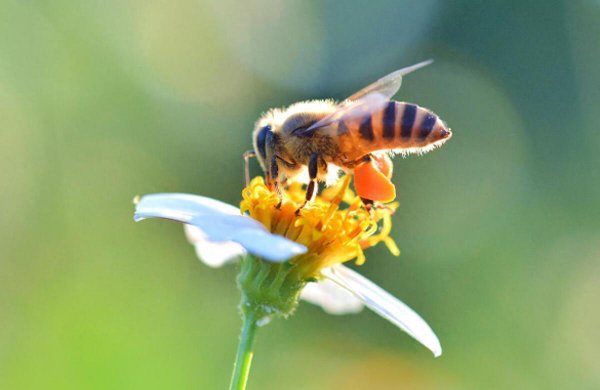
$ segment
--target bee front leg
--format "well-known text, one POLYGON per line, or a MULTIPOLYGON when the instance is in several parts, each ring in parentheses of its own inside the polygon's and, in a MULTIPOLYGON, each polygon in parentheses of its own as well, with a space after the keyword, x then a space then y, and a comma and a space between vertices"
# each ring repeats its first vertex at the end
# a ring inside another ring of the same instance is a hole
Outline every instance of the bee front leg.
POLYGON ((279 165, 277 155, 272 155, 270 163, 269 171, 267 175, 267 185, 271 190, 276 192, 281 199, 282 194, 281 193, 281 188, 279 180, 279 165))

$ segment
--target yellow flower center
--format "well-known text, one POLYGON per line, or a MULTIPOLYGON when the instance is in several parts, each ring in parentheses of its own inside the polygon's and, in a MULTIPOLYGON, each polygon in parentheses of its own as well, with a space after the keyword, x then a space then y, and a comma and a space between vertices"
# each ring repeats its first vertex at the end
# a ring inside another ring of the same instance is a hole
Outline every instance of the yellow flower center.
POLYGON ((242 191, 243 199, 240 206, 242 214, 248 212, 252 218, 259 221, 270 231, 304 245, 309 251, 290 260, 297 272, 308 278, 318 277, 323 268, 355 259, 357 264, 363 264, 365 260, 363 250, 382 242, 386 245, 392 254, 399 255, 399 250, 389 234, 392 226, 391 216, 399 204, 394 203, 368 211, 364 208, 361 200, 348 188, 352 176, 346 175, 334 185, 326 189, 312 202, 297 212, 304 202, 305 192, 300 183, 293 183, 283 192, 282 197, 268 189, 261 177, 254 178, 248 187, 242 191))

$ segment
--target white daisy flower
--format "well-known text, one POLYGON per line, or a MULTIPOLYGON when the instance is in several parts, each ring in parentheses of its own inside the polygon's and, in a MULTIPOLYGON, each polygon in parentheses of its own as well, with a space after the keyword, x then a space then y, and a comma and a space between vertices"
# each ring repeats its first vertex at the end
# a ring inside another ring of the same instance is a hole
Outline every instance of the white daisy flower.
POLYGON ((231 262, 242 261, 242 268, 238 281, 243 293, 242 311, 246 314, 252 307, 254 323, 262 325, 274 317, 288 315, 295 309, 299 297, 320 306, 327 312, 333 314, 357 313, 365 306, 397 326, 432 351, 437 358, 442 352, 438 338, 424 320, 405 304, 342 263, 354 259, 360 264, 365 260, 362 249, 384 242, 394 254, 398 251, 388 235, 391 227, 390 215, 394 208, 377 210, 373 216, 360 207, 360 201, 348 190, 349 178, 342 179, 338 185, 327 189, 310 205, 296 214, 301 201, 301 188, 291 186, 283 201, 267 189, 261 179, 257 177, 245 191, 241 209, 207 197, 184 194, 157 194, 144 196, 136 203, 135 221, 150 218, 162 218, 185 223, 185 235, 193 245, 199 258, 210 267, 220 267, 231 262), (343 198, 348 207, 340 209, 343 198))

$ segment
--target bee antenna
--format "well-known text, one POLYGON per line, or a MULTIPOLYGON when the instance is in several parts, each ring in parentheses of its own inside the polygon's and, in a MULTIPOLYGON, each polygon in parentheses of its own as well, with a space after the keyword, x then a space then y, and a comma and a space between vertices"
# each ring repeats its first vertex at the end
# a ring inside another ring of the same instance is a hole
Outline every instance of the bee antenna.
POLYGON ((246 187, 248 187, 250 183, 249 158, 256 157, 256 153, 252 150, 248 150, 250 151, 246 151, 243 155, 244 159, 244 167, 245 181, 246 187))

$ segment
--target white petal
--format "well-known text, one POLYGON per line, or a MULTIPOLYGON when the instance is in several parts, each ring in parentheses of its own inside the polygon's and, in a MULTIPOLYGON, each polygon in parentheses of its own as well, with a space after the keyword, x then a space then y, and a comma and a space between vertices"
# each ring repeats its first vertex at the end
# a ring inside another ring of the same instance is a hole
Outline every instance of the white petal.
POLYGON ((181 222, 185 222, 191 218, 203 215, 209 216, 226 214, 233 215, 240 215, 239 209, 223 202, 210 198, 195 195, 175 193, 167 193, 163 194, 144 195, 137 204, 134 219, 137 221, 150 217, 155 217, 173 219, 181 222))
POLYGON ((352 293, 364 303, 367 307, 388 320, 403 330, 432 351, 435 357, 441 356, 442 350, 441 346, 437 337, 425 321, 415 312, 409 307, 358 273, 342 265, 337 265, 322 271, 323 276, 331 280, 352 293))
POLYGON ((211 242, 235 242, 239 244, 249 252, 266 260, 274 262, 283 262, 296 255, 307 252, 307 248, 283 237, 268 232, 264 226, 257 221, 247 216, 240 215, 239 210, 234 207, 213 199, 199 196, 183 194, 157 194, 143 196, 136 206, 134 218, 137 221, 153 217, 169 219, 193 225, 200 229, 211 242))
POLYGON ((234 261, 245 254, 246 250, 239 244, 234 242, 215 242, 208 240, 207 236, 198 228, 192 225, 186 224, 184 226, 185 233, 188 241, 194 245, 197 256, 202 262, 211 267, 217 268, 234 261))
POLYGON ((322 307, 327 313, 337 315, 359 313, 364 307, 361 301, 355 297, 355 296, 328 279, 324 279, 321 281, 308 283, 301 293, 301 299, 322 307))

